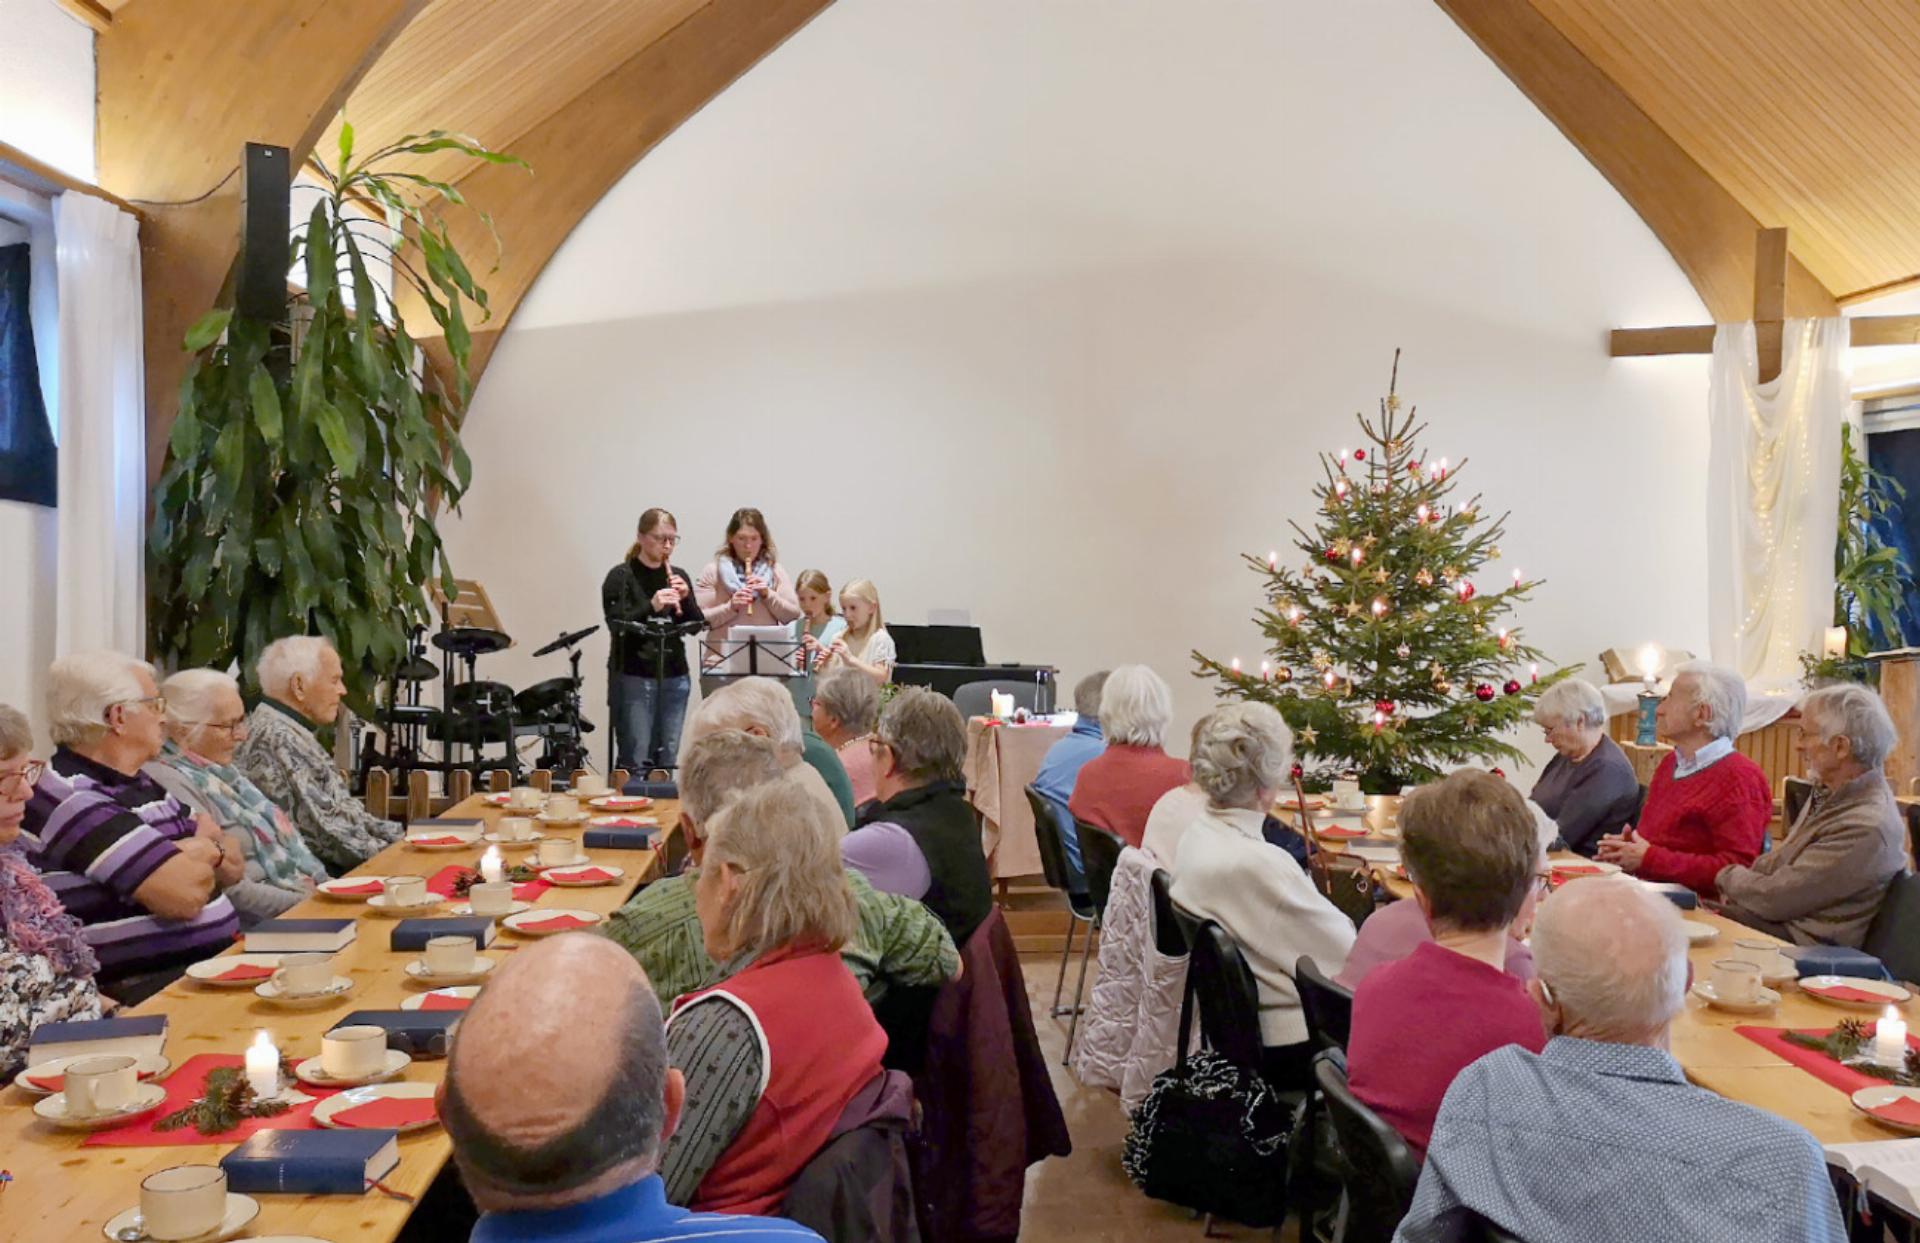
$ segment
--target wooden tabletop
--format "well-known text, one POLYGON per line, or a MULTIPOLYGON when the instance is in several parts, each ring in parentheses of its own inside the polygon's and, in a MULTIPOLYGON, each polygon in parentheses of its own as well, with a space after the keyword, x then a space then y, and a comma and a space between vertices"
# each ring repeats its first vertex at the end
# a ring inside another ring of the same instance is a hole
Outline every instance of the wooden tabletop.
MULTIPOLYGON (((13 1241, 102 1239, 105 1222, 138 1202, 140 1182, 154 1171, 180 1164, 216 1164, 233 1144, 82 1148, 84 1134, 57 1130, 32 1114, 34 1098, 15 1086, 0 1087, 0 1165, 12 1171, 13 1181, 0 1192, 0 1238, 13 1241)), ((336 957, 337 970, 355 980, 355 990, 324 1010, 292 1011, 273 1008, 246 989, 215 989, 182 979, 127 1014, 167 1014, 170 1023, 165 1053, 176 1067, 198 1053, 240 1054, 258 1029, 268 1030, 285 1055, 299 1059, 318 1054, 320 1036, 354 1009, 397 1009, 402 999, 427 990, 404 976, 404 963, 419 955, 388 950, 392 920, 368 916, 364 905, 313 898, 288 911, 288 918, 359 918, 356 940, 336 957)), ((261 1195, 262 1211, 245 1235, 307 1234, 336 1243, 392 1240, 414 1207, 371 1192, 362 1196, 261 1195)), ((536 906, 589 910, 605 915, 621 905, 658 864, 655 851, 593 851, 593 861, 621 867, 626 875, 612 887, 549 889, 536 906)), ((449 1158, 450 1144, 440 1127, 400 1138, 401 1162, 385 1184, 418 1198, 449 1158)), ((395 844, 354 871, 356 875, 432 875, 452 864, 476 866, 482 850, 422 851, 395 844)), ((475 795, 444 813, 451 818, 482 818, 490 825, 500 814, 475 795)), ((413 1061, 401 1081, 436 1083, 443 1077, 445 1061, 413 1061)), ((503 929, 486 955, 498 960, 529 941, 503 929)), ((677 800, 660 800, 650 812, 668 829, 678 824, 677 800)))

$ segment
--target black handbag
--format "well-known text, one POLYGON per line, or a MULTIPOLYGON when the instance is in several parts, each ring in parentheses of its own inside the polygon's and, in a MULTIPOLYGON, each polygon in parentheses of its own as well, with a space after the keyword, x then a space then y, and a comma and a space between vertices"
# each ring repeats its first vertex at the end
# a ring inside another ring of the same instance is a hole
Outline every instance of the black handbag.
POLYGON ((1258 1069, 1237 1064, 1206 1048, 1188 1053, 1195 987, 1190 976, 1182 1002, 1177 1063, 1158 1077, 1133 1116, 1121 1159, 1126 1174, 1148 1196, 1259 1228, 1279 1223, 1287 1210, 1286 1177, 1288 1140, 1293 1127, 1292 1109, 1273 1090, 1258 1069))

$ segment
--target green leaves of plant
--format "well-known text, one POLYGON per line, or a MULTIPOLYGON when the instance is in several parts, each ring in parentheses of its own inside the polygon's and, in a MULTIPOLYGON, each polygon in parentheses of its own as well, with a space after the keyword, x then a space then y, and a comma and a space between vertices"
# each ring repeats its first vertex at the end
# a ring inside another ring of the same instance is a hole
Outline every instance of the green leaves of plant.
POLYGON ((232 308, 222 308, 208 312, 193 324, 186 335, 184 347, 187 352, 197 353, 211 345, 225 332, 233 316, 232 308))
POLYGON ((256 425, 268 446, 278 447, 282 440, 284 425, 279 395, 272 378, 264 364, 257 364, 249 375, 249 392, 251 408, 256 425))

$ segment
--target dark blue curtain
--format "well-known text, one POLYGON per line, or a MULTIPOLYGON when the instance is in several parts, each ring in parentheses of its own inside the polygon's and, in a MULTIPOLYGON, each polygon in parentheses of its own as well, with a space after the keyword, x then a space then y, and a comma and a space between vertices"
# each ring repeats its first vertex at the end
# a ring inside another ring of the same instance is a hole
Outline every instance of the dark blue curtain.
POLYGON ((0 246, 0 498, 53 507, 57 499, 56 450, 43 399, 32 332, 29 302, 30 263, 27 244, 0 246))

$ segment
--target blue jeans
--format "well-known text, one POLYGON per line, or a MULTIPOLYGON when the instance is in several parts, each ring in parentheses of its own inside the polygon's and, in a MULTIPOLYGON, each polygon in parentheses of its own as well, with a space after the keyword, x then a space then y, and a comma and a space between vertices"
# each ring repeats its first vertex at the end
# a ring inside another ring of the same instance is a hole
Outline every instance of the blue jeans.
POLYGON ((690 691, 690 678, 685 675, 660 680, 657 697, 654 678, 614 673, 610 682, 611 712, 617 748, 616 765, 641 778, 654 767, 676 768, 683 722, 690 691))

